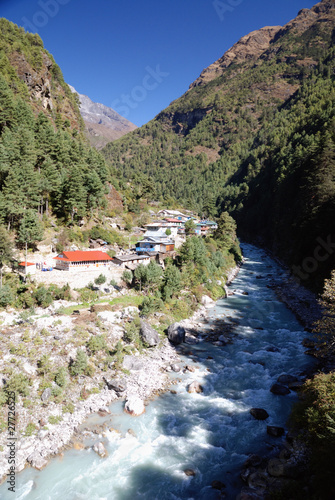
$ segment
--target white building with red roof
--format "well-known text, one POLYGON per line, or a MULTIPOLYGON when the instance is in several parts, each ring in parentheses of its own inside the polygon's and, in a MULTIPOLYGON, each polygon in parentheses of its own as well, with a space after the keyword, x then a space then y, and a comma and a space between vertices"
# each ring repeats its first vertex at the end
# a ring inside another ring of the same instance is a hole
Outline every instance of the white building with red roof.
POLYGON ((56 263, 55 268, 60 270, 81 269, 90 269, 105 268, 113 260, 107 253, 100 251, 65 251, 54 257, 56 263))

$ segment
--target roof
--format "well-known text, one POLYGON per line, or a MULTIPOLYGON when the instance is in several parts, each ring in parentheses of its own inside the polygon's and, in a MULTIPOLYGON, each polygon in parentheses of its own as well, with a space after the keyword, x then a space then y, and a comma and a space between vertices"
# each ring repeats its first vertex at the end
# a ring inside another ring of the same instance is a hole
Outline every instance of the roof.
POLYGON ((149 257, 144 255, 130 254, 126 254, 128 255, 123 255, 115 256, 114 260, 119 260, 123 262, 126 262, 134 260, 139 260, 146 259, 149 257))
POLYGON ((112 261, 112 259, 109 255, 104 252, 100 251, 66 251, 54 257, 54 259, 69 262, 97 261, 112 261))
POLYGON ((171 218, 165 218, 166 221, 172 223, 179 223, 179 224, 183 222, 179 219, 171 218))
POLYGON ((26 265, 29 266, 35 265, 35 263, 27 262, 28 263, 22 262, 21 262, 17 265, 22 266, 24 266, 25 268, 26 265))
POLYGON ((141 243, 145 243, 162 244, 174 244, 174 241, 167 238, 161 239, 149 236, 142 240, 137 242, 137 244, 141 243))

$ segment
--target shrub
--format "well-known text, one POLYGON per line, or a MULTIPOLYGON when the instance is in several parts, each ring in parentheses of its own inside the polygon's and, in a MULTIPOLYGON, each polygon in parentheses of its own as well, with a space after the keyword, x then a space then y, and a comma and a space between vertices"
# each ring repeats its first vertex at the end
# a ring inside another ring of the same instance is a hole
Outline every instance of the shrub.
POLYGON ((140 308, 142 315, 147 316, 152 313, 155 312, 162 310, 164 308, 164 304, 162 300, 162 299, 150 296, 146 297, 144 297, 143 301, 139 308, 140 308))
POLYGON ((140 333, 140 325, 139 320, 135 320, 130 323, 126 325, 125 329, 124 338, 125 341, 132 344, 136 347, 142 345, 140 336, 139 331, 140 333))
POLYGON ((38 374, 41 375, 45 376, 46 375, 51 371, 51 364, 49 355, 45 354, 44 354, 38 362, 37 364, 38 368, 38 374))
POLYGON ((36 432, 37 428, 35 424, 31 423, 29 423, 26 428, 25 431, 25 436, 31 436, 36 432))
POLYGON ((88 364, 85 370, 85 375, 89 377, 93 377, 95 373, 95 369, 94 365, 90 364, 88 364))
POLYGON ((81 350, 77 350, 76 358, 70 367, 69 367, 71 376, 75 376, 82 375, 86 369, 87 367, 88 361, 87 356, 84 351, 81 350))
POLYGON ((6 387, 6 391, 11 392, 9 391, 13 391, 24 396, 28 396, 30 391, 30 383, 31 385, 30 379, 21 373, 17 373, 17 374, 12 375, 8 381, 6 387))
POLYGON ((56 371, 54 378, 54 380, 58 386, 63 388, 64 387, 66 386, 68 381, 67 376, 67 372, 65 368, 63 366, 56 371))
POLYGON ((328 498, 327 493, 330 491, 334 492, 333 485, 333 473, 332 468, 328 466, 333 460, 335 453, 335 372, 331 372, 327 374, 321 373, 305 383, 302 394, 303 398, 295 407, 291 416, 291 423, 300 430, 305 430, 305 438, 311 450, 311 475, 315 474, 314 482, 320 498, 328 498))
POLYGON ((122 279, 125 283, 130 284, 132 282, 133 276, 131 271, 125 270, 122 275, 122 279))
POLYGON ((5 308, 6 306, 11 304, 13 301, 13 297, 11 288, 7 285, 4 285, 0 290, 0 307, 1 307, 5 308))
POLYGON ((93 354, 99 351, 107 348, 106 341, 103 335, 97 335, 96 336, 92 336, 87 343, 87 347, 91 352, 93 354))
POLYGON ((94 281, 96 285, 100 285, 105 283, 107 279, 106 280, 106 276, 102 274, 100 274, 94 281))
POLYGON ((61 416, 50 415, 48 418, 49 423, 52 425, 56 425, 60 423, 62 421, 63 417, 61 416))
POLYGON ((34 298, 39 306, 45 308, 52 304, 53 300, 52 294, 51 293, 47 288, 42 285, 37 290, 33 295, 34 298))
POLYGON ((72 414, 73 412, 74 414, 75 407, 73 403, 72 402, 68 402, 70 403, 65 404, 62 409, 63 414, 64 413, 68 413, 67 412, 72 414))

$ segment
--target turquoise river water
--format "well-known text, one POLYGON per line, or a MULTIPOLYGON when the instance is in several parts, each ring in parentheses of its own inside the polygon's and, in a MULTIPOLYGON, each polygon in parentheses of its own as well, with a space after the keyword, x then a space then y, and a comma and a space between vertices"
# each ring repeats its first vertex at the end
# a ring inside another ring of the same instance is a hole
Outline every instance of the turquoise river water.
MULTIPOLYGON (((293 392, 286 396, 274 396, 269 389, 281 374, 286 373, 299 376, 311 363, 301 344, 305 332, 293 315, 276 297, 275 292, 265 286, 273 279, 283 274, 283 270, 261 250, 249 245, 243 245, 245 263, 230 288, 235 294, 218 302, 209 312, 209 324, 203 324, 206 329, 214 319, 228 317, 236 322, 234 343, 219 347, 203 341, 188 347, 193 356, 181 355, 184 364, 195 364, 197 371, 170 375, 183 381, 172 387, 178 394, 166 393, 148 405, 145 414, 136 418, 125 415, 122 400, 112 404, 110 408, 112 413, 108 418, 108 425, 121 433, 107 431, 104 441, 109 454, 107 459, 101 459, 91 449, 79 451, 73 450, 65 452, 64 457, 53 459, 43 471, 27 469, 18 475, 16 493, 8 492, 5 483, 0 488, 0 498, 4 500, 59 500, 142 500, 217 499, 219 493, 210 486, 213 480, 223 481, 226 485, 227 499, 234 499, 243 485, 238 473, 248 454, 268 452, 284 438, 272 438, 266 434, 266 425, 285 426, 291 408, 298 396, 293 392), (256 420, 248 413, 251 407, 265 408, 270 415, 266 422, 256 420), (187 387, 192 380, 200 381, 205 391, 201 394, 188 394, 187 387), (195 477, 186 476, 184 472, 186 468, 195 470, 195 477), (126 432, 129 428, 133 429, 135 436, 126 432)), ((92 416, 86 424, 101 422, 101 417, 92 416)))

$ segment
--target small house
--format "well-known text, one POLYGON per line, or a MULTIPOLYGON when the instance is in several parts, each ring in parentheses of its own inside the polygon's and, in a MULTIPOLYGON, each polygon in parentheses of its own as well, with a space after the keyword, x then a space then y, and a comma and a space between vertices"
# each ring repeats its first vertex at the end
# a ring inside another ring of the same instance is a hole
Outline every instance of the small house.
POLYGON ((114 257, 113 260, 113 264, 118 265, 120 268, 125 269, 129 269, 133 270, 140 264, 146 265, 150 263, 150 257, 146 255, 131 254, 128 254, 124 255, 119 255, 114 257))
POLYGON ((65 251, 55 257, 56 263, 55 268, 60 270, 81 269, 92 269, 103 268, 107 266, 113 259, 106 253, 101 251, 65 251))
POLYGON ((159 238, 147 237, 140 241, 136 242, 136 251, 138 254, 158 252, 161 253, 165 253, 169 252, 174 251, 174 245, 175 247, 174 241, 169 239, 165 235, 165 238, 159 238))
POLYGON ((19 272, 20 272, 27 275, 29 274, 32 275, 36 274, 36 265, 35 263, 27 262, 21 262, 17 265, 19 265, 19 272))

